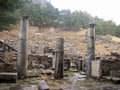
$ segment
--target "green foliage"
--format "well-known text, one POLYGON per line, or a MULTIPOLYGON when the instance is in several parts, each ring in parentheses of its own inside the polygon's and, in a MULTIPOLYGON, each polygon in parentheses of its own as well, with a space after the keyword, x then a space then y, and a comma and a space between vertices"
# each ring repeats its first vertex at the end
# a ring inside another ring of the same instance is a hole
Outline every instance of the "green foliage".
POLYGON ((9 12, 3 14, 5 15, 3 17, 1 14, 0 19, 0 31, 5 30, 10 30, 11 29, 13 25, 11 24, 15 24, 16 20, 16 18, 10 15, 11 13, 12 12, 7 13, 9 12))
POLYGON ((115 36, 120 37, 120 24, 118 27, 117 25, 117 30, 115 32, 115 36))
POLYGON ((22 2, 22 0, 0 0, 0 12, 1 10, 0 15, 0 31, 5 30, 10 30, 11 29, 13 25, 11 25, 16 23, 18 10, 17 10, 20 6, 22 2))
POLYGON ((19 0, 0 0, 0 10, 3 11, 9 11, 14 10, 15 7, 17 7, 17 2, 19 2, 19 0))
POLYGON ((116 31, 118 30, 118 26, 112 21, 111 20, 107 21, 102 20, 104 19, 98 19, 100 18, 96 17, 95 16, 94 21, 97 25, 96 28, 96 34, 100 34, 105 35, 109 34, 112 35, 116 35, 116 31))
POLYGON ((73 77, 74 75, 75 74, 71 71, 66 71, 65 73, 69 75, 69 77, 73 77))
POLYGON ((54 21, 56 20, 57 16, 57 10, 50 4, 48 4, 44 7, 39 5, 33 4, 26 4, 25 7, 24 6, 21 10, 21 13, 26 14, 28 14, 30 17, 30 24, 36 26, 38 26, 40 28, 53 26, 55 22, 54 21))
POLYGON ((68 31, 72 30, 75 31, 79 31, 80 29, 84 29, 88 28, 88 24, 91 22, 93 22, 97 24, 96 29, 96 34, 100 34, 104 35, 108 34, 115 35, 119 37, 120 37, 120 26, 117 26, 112 20, 106 21, 97 17, 92 17, 89 13, 81 11, 76 11, 72 12, 69 10, 62 10, 60 11, 52 6, 49 2, 44 5, 36 4, 31 3, 30 0, 0 0, 0 11, 1 9, 0 16, 0 31, 5 30, 10 30, 12 26, 18 22, 19 22, 19 18, 22 14, 26 14, 30 16, 30 25, 37 26, 39 28, 52 27, 59 28, 63 30, 68 30, 68 31))
POLYGON ((91 14, 90 16, 87 12, 77 11, 76 11, 72 13, 71 14, 70 10, 61 10, 63 11, 59 11, 59 18, 58 16, 59 26, 58 24, 59 28, 62 28, 64 30, 72 30, 77 31, 81 29, 82 28, 86 28, 88 24, 92 19, 91 14))

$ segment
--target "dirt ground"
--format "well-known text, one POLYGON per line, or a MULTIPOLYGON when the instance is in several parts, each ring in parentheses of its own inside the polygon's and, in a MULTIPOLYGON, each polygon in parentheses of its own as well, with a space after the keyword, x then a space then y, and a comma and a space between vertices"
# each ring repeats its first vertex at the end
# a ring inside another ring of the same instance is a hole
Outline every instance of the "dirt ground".
POLYGON ((74 73, 73 75, 65 78, 61 80, 55 80, 51 78, 53 77, 44 75, 43 76, 34 78, 27 78, 23 80, 19 80, 15 83, 1 83, 0 86, 0 90, 38 90, 38 85, 40 82, 40 81, 44 79, 48 85, 50 89, 51 90, 120 90, 120 84, 114 84, 110 81, 104 79, 100 79, 100 81, 97 81, 93 79, 89 79, 83 78, 85 79, 80 79, 76 78, 76 76, 74 73))

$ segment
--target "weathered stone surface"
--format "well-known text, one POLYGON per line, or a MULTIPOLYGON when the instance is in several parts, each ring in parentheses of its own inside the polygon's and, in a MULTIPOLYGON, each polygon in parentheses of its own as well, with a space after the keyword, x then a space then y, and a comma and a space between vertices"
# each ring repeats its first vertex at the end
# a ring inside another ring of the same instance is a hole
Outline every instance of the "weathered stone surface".
POLYGON ((64 58, 64 68, 65 66, 68 71, 70 68, 70 59, 68 58, 64 58))
POLYGON ((49 76, 54 74, 54 71, 52 70, 42 70, 41 68, 41 74, 44 75, 48 75, 49 76))
POLYGON ((120 64, 120 61, 119 60, 113 61, 105 60, 101 60, 101 74, 104 75, 110 75, 110 71, 113 70, 120 70, 120 66, 119 68, 120 64))
POLYGON ((111 37, 108 35, 104 36, 100 35, 98 35, 97 34, 96 41, 107 42, 113 42, 111 37))
POLYGON ((102 65, 101 67, 101 61, 92 61, 92 76, 95 77, 99 78, 101 75, 101 69, 102 65))
POLYGON ((111 70, 110 72, 110 76, 119 77, 120 77, 120 70, 111 70))
POLYGON ((76 66, 75 62, 71 62, 70 65, 70 71, 77 72, 78 71, 77 68, 77 64, 76 66))
POLYGON ((34 68, 35 67, 48 69, 48 68, 52 67, 52 57, 48 57, 47 55, 42 55, 33 54, 29 55, 29 66, 34 68))
MULTIPOLYGON (((50 28, 46 28, 48 29, 44 31, 44 30, 39 32, 39 31, 40 30, 35 27, 29 27, 28 36, 28 53, 31 54, 42 54, 44 51, 45 46, 49 46, 50 48, 54 48, 55 39, 61 36, 65 38, 65 50, 67 50, 66 53, 68 55, 85 55, 87 50, 86 45, 86 30, 82 30, 77 32, 70 32, 66 31, 56 30, 53 28, 52 27, 52 32, 50 28)), ((114 50, 118 52, 120 51, 119 46, 120 48, 119 39, 120 38, 116 38, 119 40, 114 40, 113 41, 114 37, 109 35, 104 36, 100 35, 97 35, 96 38, 96 43, 97 49, 96 47, 97 52, 96 53, 104 54, 102 53, 108 54, 112 51, 114 50), (107 46, 109 49, 110 50, 105 50, 107 49, 103 46, 107 46)), ((14 29, 17 29, 6 33, 1 33, 0 38, 1 36, 1 40, 2 40, 6 43, 12 46, 17 50, 18 46, 18 31, 19 27, 18 27, 14 29), (4 35, 5 34, 7 35, 4 35), (9 37, 6 37, 7 36, 9 37)))
POLYGON ((39 82, 38 86, 38 90, 50 90, 48 85, 47 84, 44 80, 43 80, 39 82))
POLYGON ((9 90, 25 90, 20 86, 12 86, 14 87, 10 87, 9 90))
POLYGON ((16 82, 17 78, 17 73, 15 73, 3 72, 4 73, 0 73, 0 82, 3 83, 12 82, 16 82))
POLYGON ((120 66, 120 61, 119 60, 115 60, 115 61, 109 61, 109 60, 94 61, 92 62, 92 74, 93 76, 108 76, 108 75, 112 75, 115 76, 115 75, 117 76, 118 73, 118 76, 119 76, 119 72, 116 71, 119 71, 120 70, 120 67, 119 67, 120 66), (110 71, 111 71, 111 72, 110 71), (116 73, 115 72, 116 72, 116 73))
POLYGON ((64 68, 64 38, 57 38, 56 40, 55 53, 55 61, 56 59, 55 64, 55 71, 54 78, 57 79, 62 79, 63 78, 64 68))
MULTIPOLYGON (((12 64, 10 64, 0 63, 0 72, 16 72, 16 69, 14 65, 12 64)), ((15 65, 16 65, 16 64, 15 63, 15 65)))

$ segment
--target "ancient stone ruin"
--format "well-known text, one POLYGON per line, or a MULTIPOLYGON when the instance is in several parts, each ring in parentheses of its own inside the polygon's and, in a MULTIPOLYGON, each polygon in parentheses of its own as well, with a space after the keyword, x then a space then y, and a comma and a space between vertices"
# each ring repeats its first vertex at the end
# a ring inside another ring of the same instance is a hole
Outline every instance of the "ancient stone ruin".
MULTIPOLYGON (((56 80, 64 79, 66 75, 63 73, 66 71, 78 72, 83 71, 87 78, 95 77, 95 78, 99 79, 104 77, 108 79, 109 78, 114 80, 114 79, 119 81, 120 79, 120 54, 119 54, 115 52, 111 52, 111 55, 97 56, 95 54, 95 25, 94 23, 90 23, 88 28, 87 37, 87 55, 85 56, 67 56, 67 57, 63 54, 65 53, 64 46, 64 38, 56 38, 56 43, 55 48, 50 48, 49 46, 45 46, 43 55, 33 54, 28 54, 27 51, 28 51, 27 46, 27 40, 28 20, 28 16, 25 15, 21 17, 21 25, 19 37, 19 46, 18 50, 16 50, 12 47, 5 43, 1 41, 0 42, 0 80, 1 82, 6 81, 11 81, 16 82, 17 79, 24 79, 30 77, 40 77, 40 75, 53 75, 53 79, 56 80), (41 71, 40 72, 33 75, 28 75, 28 69, 35 69, 33 68, 41 69, 41 71), (51 70, 52 71, 47 71, 47 69, 51 70)), ((41 80, 39 83, 38 88, 39 86, 39 90, 50 90, 48 85, 47 84, 44 80, 41 80)))

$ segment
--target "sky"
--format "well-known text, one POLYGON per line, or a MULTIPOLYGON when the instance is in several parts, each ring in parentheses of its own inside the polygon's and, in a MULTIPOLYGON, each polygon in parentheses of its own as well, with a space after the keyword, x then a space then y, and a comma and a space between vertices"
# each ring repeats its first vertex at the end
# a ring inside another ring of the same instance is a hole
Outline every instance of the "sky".
POLYGON ((111 20, 117 24, 117 25, 120 24, 120 0, 51 0, 52 5, 60 10, 65 9, 70 9, 72 11, 78 10, 78 11, 82 10, 80 11, 85 11, 92 15, 93 16, 98 16, 98 17, 103 19, 106 20, 111 20))

